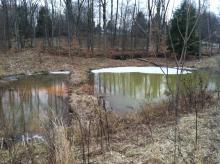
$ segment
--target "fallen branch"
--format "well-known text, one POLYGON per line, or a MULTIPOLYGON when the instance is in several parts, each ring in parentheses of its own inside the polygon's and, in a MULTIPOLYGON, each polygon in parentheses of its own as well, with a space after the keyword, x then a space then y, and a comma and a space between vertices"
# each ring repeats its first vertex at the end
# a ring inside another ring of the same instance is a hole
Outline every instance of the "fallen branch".
POLYGON ((139 58, 136 59, 138 60, 150 63, 151 64, 158 67, 163 67, 165 65, 158 64, 147 59, 139 58))

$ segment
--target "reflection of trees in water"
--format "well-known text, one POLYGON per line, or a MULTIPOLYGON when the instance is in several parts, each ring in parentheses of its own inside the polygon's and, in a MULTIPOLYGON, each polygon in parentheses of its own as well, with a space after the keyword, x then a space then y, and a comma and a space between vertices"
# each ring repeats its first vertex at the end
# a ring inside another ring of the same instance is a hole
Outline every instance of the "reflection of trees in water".
MULTIPOLYGON (((103 73, 99 74, 95 74, 95 83, 96 93, 101 94, 120 95, 127 96, 135 98, 143 98, 150 99, 157 98, 164 94, 164 92, 166 88, 166 79, 164 75, 156 74, 152 74, 132 73, 103 73)), ((169 79, 169 84, 174 86, 175 82, 175 77, 171 75, 169 79)))
POLYGON ((8 128, 12 132, 18 134, 23 134, 26 132, 32 133, 35 132, 41 132, 40 124, 42 123, 42 120, 46 119, 51 110, 60 115, 67 111, 67 105, 65 101, 64 94, 66 91, 66 85, 64 81, 59 79, 51 79, 44 80, 40 79, 28 78, 11 83, 10 85, 4 88, 0 89, 1 98, 0 101, 0 126, 3 126, 5 124, 2 120, 6 120, 8 128))
POLYGON ((214 89, 218 91, 220 90, 220 77, 218 73, 208 73, 210 74, 206 74, 207 78, 209 82, 209 84, 211 87, 211 89, 214 89))
MULTIPOLYGON (((175 93, 176 88, 176 75, 169 75, 166 77, 165 75, 155 74, 131 73, 102 73, 94 75, 95 82, 94 91, 95 95, 100 95, 107 96, 106 99, 108 101, 117 109, 122 108, 126 108, 126 106, 138 107, 137 105, 144 101, 154 101, 169 95, 172 93, 175 93)), ((215 74, 214 75, 206 72, 194 72, 191 74, 185 74, 180 76, 180 90, 183 95, 191 90, 199 89, 201 81, 202 81, 203 88, 207 83, 209 90, 219 89, 220 85, 220 76, 215 74)))

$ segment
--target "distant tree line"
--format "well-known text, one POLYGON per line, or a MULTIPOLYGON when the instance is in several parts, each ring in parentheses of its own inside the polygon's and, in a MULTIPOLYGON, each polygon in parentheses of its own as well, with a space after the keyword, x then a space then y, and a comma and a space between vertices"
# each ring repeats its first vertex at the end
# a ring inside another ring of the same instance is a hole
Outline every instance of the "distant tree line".
MULTIPOLYGON (((165 51, 168 43, 168 49, 171 50, 172 48, 169 41, 169 31, 175 43, 175 52, 180 53, 180 48, 182 44, 180 38, 176 37, 181 32, 184 34, 186 23, 186 9, 188 1, 184 0, 181 7, 175 11, 171 19, 167 16, 170 4, 170 0, 148 0, 146 8, 140 8, 140 3, 136 0, 132 1, 123 1, 117 0, 116 3, 111 0, 62 0, 58 1, 54 0, 1 0, 0 9, 0 41, 1 49, 10 49, 12 46, 19 50, 28 47, 36 47, 38 38, 43 39, 43 48, 58 48, 62 46, 62 37, 65 37, 70 56, 73 49, 77 49, 79 54, 82 48, 89 50, 93 54, 95 49, 102 50, 105 56, 109 49, 120 50, 143 50, 147 54, 151 53, 156 56, 161 52, 165 51), (184 5, 185 3, 185 14, 184 11, 184 5)), ((193 33, 189 40, 191 43, 199 39, 209 42, 219 42, 217 35, 219 24, 219 18, 213 13, 209 11, 205 6, 200 12, 200 20, 193 33)), ((191 22, 195 21, 198 14, 198 9, 192 4, 190 11, 191 22)), ((192 51, 197 51, 196 44, 190 44, 187 50, 192 51)))

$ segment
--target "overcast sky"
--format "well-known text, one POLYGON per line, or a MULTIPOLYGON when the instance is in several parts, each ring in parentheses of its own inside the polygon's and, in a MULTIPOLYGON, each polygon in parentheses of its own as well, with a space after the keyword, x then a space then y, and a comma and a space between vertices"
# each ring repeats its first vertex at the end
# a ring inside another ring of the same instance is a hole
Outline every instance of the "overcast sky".
MULTIPOLYGON (((214 13, 219 16, 220 16, 220 0, 201 0, 201 3, 206 2, 205 4, 208 8, 209 5, 210 11, 214 13)), ((173 11, 178 8, 183 0, 170 0, 169 8, 168 13, 168 20, 171 16, 173 11)), ((136 0, 137 3, 139 3, 139 9, 144 12, 147 13, 147 6, 148 0, 136 0)), ((110 0, 107 0, 108 14, 110 14, 110 0)), ((114 4, 113 3, 114 9, 115 10, 116 10, 116 6, 117 0, 113 0, 114 4)), ((125 6, 127 0, 119 0, 119 6, 123 1, 125 6)), ((134 4, 135 0, 128 0, 130 5, 133 4, 134 4)), ((190 0, 193 2, 196 4, 197 4, 198 0, 190 0)), ((169 0, 165 0, 167 1, 169 0)))
MULTIPOLYGON (((210 11, 214 13, 218 16, 220 16, 220 0, 201 0, 201 3, 206 2, 206 6, 210 6, 210 11)), ((170 0, 169 9, 167 14, 167 18, 170 19, 172 15, 172 12, 176 10, 176 9, 180 7, 180 5, 183 0, 170 0)), ((139 9, 145 13, 146 15, 147 13, 147 6, 148 0, 136 0, 137 3, 139 3, 139 9)), ((125 7, 127 1, 129 1, 129 5, 130 5, 134 4, 135 0, 119 0, 119 7, 123 1, 125 7)), ((108 19, 110 19, 110 10, 111 0, 107 0, 107 5, 108 19)), ((115 9, 116 11, 116 6, 117 0, 113 0, 114 11, 115 9)), ((98 12, 99 11, 95 12, 95 18, 98 22, 98 12)), ((191 0, 191 1, 196 3, 199 1, 197 0, 191 0)), ((120 11, 120 6, 119 8, 119 13, 120 11)), ((167 1, 169 0, 165 0, 167 1)))
MULTIPOLYGON (((210 6, 210 11, 214 13, 218 16, 220 16, 220 0, 201 0, 201 3, 206 2, 206 6, 210 6)), ((169 20, 170 17, 171 19, 172 12, 176 10, 180 5, 183 0, 170 0, 169 8, 167 16, 169 20)), ((139 3, 139 9, 145 13, 146 15, 147 13, 147 4, 148 0, 136 0, 137 3, 139 3)), ((123 1, 125 7, 126 2, 129 1, 129 5, 130 5, 134 4, 135 0, 119 0, 119 13, 120 11, 120 6, 123 1)), ((107 2, 107 11, 108 19, 110 16, 110 8, 111 0, 106 0, 107 2)), ((64 10, 61 8, 65 8, 65 5, 63 4, 63 0, 61 0, 62 4, 62 6, 60 6, 60 3, 56 3, 56 6, 58 10, 64 10)), ((98 8, 96 8, 95 13, 95 18, 98 22, 98 8)), ((116 6, 117 0, 113 0, 114 11, 115 9, 116 11, 116 6)), ((40 2, 43 2, 42 5, 44 5, 44 4, 44 0, 40 0, 40 2)), ((198 0, 192 0, 190 1, 198 2, 198 0)), ((73 2, 77 2, 77 0, 72 0, 73 2)), ((53 0, 59 2, 61 1, 59 0, 53 0)), ((84 1, 84 2, 86 6, 86 1, 84 1)), ((98 2, 98 0, 94 0, 97 2, 98 2)), ((169 0, 165 0, 167 1, 169 0)))

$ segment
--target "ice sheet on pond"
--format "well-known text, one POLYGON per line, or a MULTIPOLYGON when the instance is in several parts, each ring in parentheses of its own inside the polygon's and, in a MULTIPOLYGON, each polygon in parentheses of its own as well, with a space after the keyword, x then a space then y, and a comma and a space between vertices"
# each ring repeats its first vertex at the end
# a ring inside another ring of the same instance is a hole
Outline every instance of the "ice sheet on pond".
POLYGON ((94 70, 92 70, 92 73, 138 73, 155 74, 177 74, 178 71, 178 74, 184 74, 191 73, 191 71, 185 70, 180 70, 182 69, 177 70, 177 68, 158 67, 115 67, 111 68, 105 68, 94 70))
POLYGON ((66 75, 70 74, 70 71, 51 71, 50 74, 62 74, 66 75))

